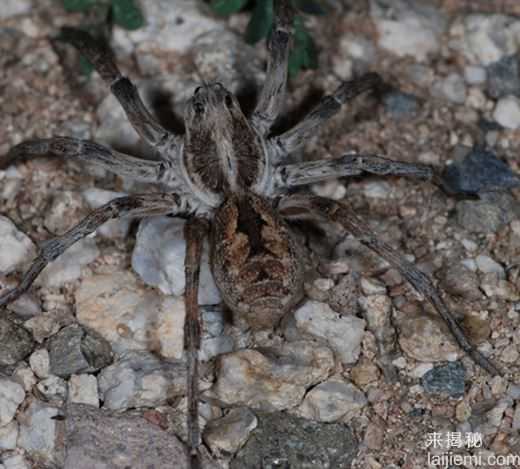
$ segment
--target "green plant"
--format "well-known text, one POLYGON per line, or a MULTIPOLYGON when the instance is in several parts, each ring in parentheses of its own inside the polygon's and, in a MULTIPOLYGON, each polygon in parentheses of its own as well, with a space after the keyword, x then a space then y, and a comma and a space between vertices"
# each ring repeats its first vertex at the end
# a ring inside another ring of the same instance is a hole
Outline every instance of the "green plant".
MULTIPOLYGON (((134 30, 138 29, 144 25, 144 17, 135 0, 61 0, 65 10, 69 12, 82 12, 87 14, 90 19, 95 18, 94 22, 82 25, 82 28, 97 36, 105 34, 108 26, 113 23, 118 25, 127 30, 134 30)), ((93 70, 93 66, 81 55, 78 63, 82 74, 89 77, 93 70)), ((66 36, 61 35, 57 38, 67 42, 66 36)))
MULTIPOLYGON (((255 43, 268 36, 272 26, 274 13, 273 0, 211 0, 211 7, 216 14, 223 16, 228 16, 242 10, 247 6, 252 5, 252 14, 245 33, 246 41, 250 43, 255 43)), ((301 15, 296 15, 294 22, 294 42, 290 53, 288 69, 290 76, 294 77, 301 69, 317 68, 317 56, 315 43, 305 25, 301 15)), ((326 12, 321 5, 314 0, 292 0, 294 7, 302 12, 310 14, 323 14, 326 12)))

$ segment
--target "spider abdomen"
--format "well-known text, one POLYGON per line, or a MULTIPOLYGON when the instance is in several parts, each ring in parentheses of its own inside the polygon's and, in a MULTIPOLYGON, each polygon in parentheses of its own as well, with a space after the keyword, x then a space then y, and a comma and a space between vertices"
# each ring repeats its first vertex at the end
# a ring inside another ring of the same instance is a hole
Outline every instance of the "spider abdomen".
POLYGON ((276 213, 267 201, 255 194, 248 193, 229 196, 217 210, 212 233, 212 252, 211 261, 214 277, 225 302, 238 317, 254 329, 271 328, 301 299, 303 288, 303 268, 296 244, 286 224, 276 213))

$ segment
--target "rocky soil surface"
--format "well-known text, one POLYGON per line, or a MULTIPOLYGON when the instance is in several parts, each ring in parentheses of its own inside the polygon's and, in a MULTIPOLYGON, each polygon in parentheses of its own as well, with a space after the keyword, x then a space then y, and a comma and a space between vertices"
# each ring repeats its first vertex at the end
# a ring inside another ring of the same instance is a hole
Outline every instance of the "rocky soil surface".
MULTIPOLYGON (((311 248, 305 299, 278 328, 254 334, 229 320, 204 258, 199 299, 204 323, 201 420, 205 468, 257 468, 261 467, 407 469, 435 467, 434 458, 450 454, 467 458, 448 467, 514 467, 499 462, 520 454, 520 194, 515 174, 520 174, 520 15, 517 1, 443 0, 423 2, 412 0, 338 1, 331 4, 328 17, 310 16, 306 21, 319 47, 319 69, 303 72, 290 82, 287 112, 277 127, 287 129, 343 80, 372 69, 380 73, 388 87, 381 96, 366 96, 345 107, 294 159, 336 158, 350 150, 384 155, 397 160, 430 164, 440 171, 451 165, 450 180, 456 189, 471 188, 472 197, 451 197, 429 182, 364 176, 312 186, 314 193, 348 201, 379 235, 432 276, 474 343, 504 371, 504 376, 491 377, 460 351, 433 309, 395 271, 348 236, 297 227, 300 240, 311 248)), ((159 218, 110 222, 46 268, 32 289, 0 314, 0 469, 122 467, 184 467, 185 413, 185 366, 183 352, 183 220, 159 218)), ((81 23, 82 14, 68 14, 53 0, 3 0, 0 10, 0 156, 24 139, 62 135, 93 139, 138 156, 154 157, 125 119, 122 110, 95 73, 86 84, 80 78, 70 50, 51 41, 61 26, 81 23)), ((168 129, 182 129, 182 104, 201 78, 221 81, 240 96, 246 110, 264 77, 265 45, 249 46, 242 40, 249 13, 218 19, 203 2, 188 0, 141 1, 147 25, 134 33, 115 28, 111 43, 122 69, 136 81, 148 105, 168 129)), ((42 242, 67 230, 94 208, 119 195, 149 188, 76 163, 49 158, 26 161, 0 172, 0 289, 15 286, 42 242)))

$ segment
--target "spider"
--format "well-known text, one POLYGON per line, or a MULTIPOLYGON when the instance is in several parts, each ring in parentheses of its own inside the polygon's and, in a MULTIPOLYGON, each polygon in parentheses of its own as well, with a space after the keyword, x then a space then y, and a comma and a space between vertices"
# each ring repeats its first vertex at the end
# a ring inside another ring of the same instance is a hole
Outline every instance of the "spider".
POLYGON ((211 247, 211 268, 224 302, 235 315, 254 329, 272 328, 302 299, 304 273, 299 246, 289 226, 289 221, 308 219, 334 224, 382 257, 431 303, 446 323, 458 344, 479 365, 493 375, 500 374, 500 370, 471 344, 449 310, 430 278, 379 238, 346 204, 301 192, 292 195, 291 190, 317 182, 365 173, 413 177, 438 183, 438 177, 430 166, 398 162, 373 154, 347 154, 337 159, 287 164, 288 156, 306 143, 309 138, 348 101, 379 86, 381 81, 377 74, 369 73, 341 84, 331 95, 325 96, 305 118, 291 129, 278 135, 270 135, 271 128, 282 110, 285 94, 290 33, 294 13, 289 0, 277 0, 273 29, 268 41, 267 75, 256 106, 249 119, 243 114, 236 97, 220 83, 205 83, 196 88, 185 109, 185 135, 177 135, 163 128, 146 108, 132 82, 121 74, 109 49, 84 32, 72 29, 65 30, 70 41, 94 66, 120 103, 138 134, 157 151, 160 160, 152 161, 132 157, 91 141, 62 137, 26 141, 12 148, 0 164, 4 168, 21 157, 51 154, 95 163, 116 174, 159 184, 166 191, 131 195, 115 199, 94 211, 64 234, 43 243, 37 256, 17 287, 0 295, 0 306, 5 306, 27 291, 44 267, 76 242, 93 232, 108 220, 125 216, 138 217, 169 215, 186 217, 185 294, 186 319, 184 326, 184 346, 187 358, 188 434, 188 457, 190 468, 200 467, 198 413, 198 354, 201 338, 201 328, 197 298, 202 247, 205 237, 209 236, 211 247))

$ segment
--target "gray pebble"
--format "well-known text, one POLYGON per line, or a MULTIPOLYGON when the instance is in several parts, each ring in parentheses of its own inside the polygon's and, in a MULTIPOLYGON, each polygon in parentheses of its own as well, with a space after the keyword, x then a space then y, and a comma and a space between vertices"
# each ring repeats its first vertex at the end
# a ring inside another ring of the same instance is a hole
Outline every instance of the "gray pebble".
POLYGON ((110 344, 104 339, 95 333, 84 329, 78 325, 74 324, 63 329, 50 338, 48 346, 50 358, 50 365, 51 373, 65 378, 73 374, 84 372, 93 372, 108 365, 112 362, 112 352, 110 344))
POLYGON ((151 353, 142 351, 131 351, 123 354, 114 364, 102 370, 98 378, 100 396, 104 403, 104 407, 114 410, 124 410, 132 407, 161 405, 169 399, 185 394, 186 380, 186 368, 184 363, 179 361, 163 362, 151 353))
POLYGON ((19 406, 23 401, 25 397, 25 392, 22 386, 16 382, 8 378, 0 378, 0 427, 11 422, 19 406))
POLYGON ((33 341, 29 332, 8 319, 4 317, 0 317, 0 365, 13 365, 30 354, 33 348, 33 341))
POLYGON ((396 90, 386 94, 383 99, 385 111, 393 117, 399 119, 404 119, 413 118, 418 112, 420 105, 418 98, 414 95, 396 90))
POLYGON ((520 96, 520 70, 517 55, 510 55, 502 58, 498 61, 487 66, 487 76, 486 91, 492 98, 497 99, 509 95, 513 95, 520 96))
POLYGON ((357 443, 350 428, 342 424, 324 424, 280 412, 281 413, 257 413, 259 423, 246 444, 232 461, 230 469, 285 468, 329 468, 346 469, 350 467, 357 450, 357 443))
POLYGON ((422 380, 422 384, 427 393, 442 393, 455 398, 460 397, 464 395, 464 389, 465 369, 461 362, 457 361, 458 362, 452 362, 434 368, 423 375, 422 380))

